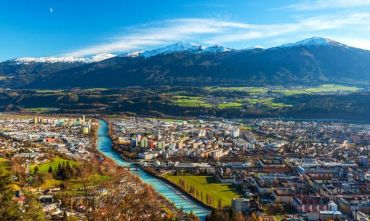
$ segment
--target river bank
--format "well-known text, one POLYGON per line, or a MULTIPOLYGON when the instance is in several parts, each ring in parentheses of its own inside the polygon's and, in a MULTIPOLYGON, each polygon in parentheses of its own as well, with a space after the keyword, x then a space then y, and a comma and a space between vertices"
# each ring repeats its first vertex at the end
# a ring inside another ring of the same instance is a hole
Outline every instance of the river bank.
MULTIPOLYGON (((184 190, 176 184, 167 179, 163 177, 159 174, 149 168, 145 167, 142 166, 131 158, 127 157, 125 151, 122 150, 119 146, 115 140, 113 140, 112 143, 112 149, 119 153, 122 159, 128 162, 129 162, 136 167, 140 167, 142 170, 151 175, 161 180, 174 188, 178 191, 190 198, 197 203, 202 206, 210 210, 216 209, 210 206, 205 204, 201 201, 195 197, 184 190)), ((112 138, 113 131, 112 133, 112 127, 109 127, 109 133, 112 138)))
MULTIPOLYGON (((149 189, 151 189, 154 194, 155 194, 157 199, 158 199, 163 206, 164 209, 170 217, 174 216, 178 216, 181 214, 181 210, 180 210, 172 203, 160 194, 159 194, 149 185, 145 183, 138 177, 134 174, 128 172, 130 175, 138 179, 137 181, 144 185, 147 185, 149 189)), ((116 165, 118 166, 114 160, 108 157, 107 157, 99 151, 98 138, 99 140, 99 133, 98 135, 100 124, 98 125, 94 125, 93 129, 92 130, 92 138, 95 143, 93 145, 93 149, 92 151, 99 159, 110 162, 112 165, 116 165)))
POLYGON ((184 190, 176 184, 165 178, 146 168, 142 168, 144 171, 161 180, 169 185, 173 186, 175 188, 183 194, 190 198, 202 206, 210 210, 216 209, 212 207, 203 203, 203 202, 193 196, 184 190))
POLYGON ((99 119, 99 126, 97 148, 104 156, 109 158, 114 161, 117 165, 125 167, 134 167, 138 169, 134 171, 129 171, 133 174, 137 176, 145 183, 151 186, 154 190, 176 206, 176 208, 188 213, 193 213, 197 216, 202 220, 212 211, 201 205, 196 201, 184 194, 176 188, 160 179, 148 173, 142 169, 137 167, 130 162, 124 160, 119 153, 115 151, 112 147, 112 141, 109 135, 109 124, 105 121, 99 119))

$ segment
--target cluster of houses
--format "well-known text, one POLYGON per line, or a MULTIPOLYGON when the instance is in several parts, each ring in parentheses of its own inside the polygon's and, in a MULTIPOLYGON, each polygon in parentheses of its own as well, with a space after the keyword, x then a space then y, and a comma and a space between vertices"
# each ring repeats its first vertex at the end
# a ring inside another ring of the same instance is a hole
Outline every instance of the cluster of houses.
POLYGON ((152 119, 138 118, 126 118, 128 119, 117 120, 113 122, 113 126, 117 143, 123 148, 133 152, 137 152, 139 157, 146 160, 150 160, 159 157, 167 159, 174 157, 183 157, 204 158, 216 160, 228 155, 234 149, 253 149, 255 144, 248 139, 254 140, 254 137, 240 136, 240 130, 236 125, 229 123, 211 122, 199 121, 195 122, 179 121, 169 121, 152 119))
POLYGON ((91 146, 91 138, 87 135, 91 134, 92 120, 86 120, 84 116, 80 118, 56 118, 52 117, 18 118, 8 118, 0 119, 0 154, 4 155, 6 153, 20 156, 19 154, 27 155, 29 159, 37 159, 43 152, 38 150, 41 148, 53 150, 73 158, 89 158, 89 152, 85 149, 91 146))
POLYGON ((258 209, 271 205, 283 205, 292 209, 293 219, 320 220, 367 220, 362 218, 370 213, 370 182, 369 161, 368 157, 370 153, 370 127, 366 125, 357 125, 327 122, 306 122, 271 120, 250 120, 246 123, 252 126, 254 130, 244 130, 243 123, 230 121, 205 120, 183 121, 136 118, 127 118, 113 121, 114 136, 119 148, 132 153, 136 153, 136 157, 141 159, 142 166, 152 168, 161 173, 185 174, 208 174, 216 177, 219 182, 239 185, 245 198, 233 200, 232 205, 235 210, 249 213, 258 214, 258 209))

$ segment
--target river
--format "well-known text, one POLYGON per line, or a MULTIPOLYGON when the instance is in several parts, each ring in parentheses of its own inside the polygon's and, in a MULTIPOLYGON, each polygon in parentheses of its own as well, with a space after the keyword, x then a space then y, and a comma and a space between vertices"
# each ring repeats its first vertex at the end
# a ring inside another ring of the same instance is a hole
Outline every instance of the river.
MULTIPOLYGON (((138 171, 130 171, 139 177, 140 177, 142 181, 152 186, 157 192, 165 197, 170 201, 175 204, 177 208, 179 208, 188 213, 192 212, 196 215, 203 221, 210 212, 211 211, 190 198, 183 194, 172 186, 157 178, 140 169, 138 171)), ((99 120, 99 127, 98 132, 97 147, 99 151, 107 157, 111 159, 121 166, 125 166, 136 167, 132 164, 122 159, 118 153, 112 149, 112 141, 109 135, 109 127, 108 123, 102 120, 99 120)))

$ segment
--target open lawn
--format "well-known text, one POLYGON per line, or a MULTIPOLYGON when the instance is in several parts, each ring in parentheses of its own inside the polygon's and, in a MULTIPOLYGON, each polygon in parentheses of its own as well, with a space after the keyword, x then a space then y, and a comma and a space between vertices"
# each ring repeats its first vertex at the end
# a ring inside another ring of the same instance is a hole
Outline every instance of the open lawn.
POLYGON ((39 172, 48 172, 50 166, 51 168, 52 166, 53 171, 57 171, 58 165, 64 163, 62 162, 66 163, 69 162, 71 166, 76 165, 78 165, 78 163, 77 161, 64 159, 58 156, 56 157, 54 157, 51 161, 37 165, 36 164, 32 164, 30 167, 30 172, 33 173, 36 166, 38 166, 39 170, 39 172))
POLYGON ((48 93, 46 94, 54 93, 58 93, 64 91, 62 90, 49 90, 45 89, 47 90, 36 90, 36 93, 48 93))
MULTIPOLYGON (((82 179, 81 179, 77 177, 69 180, 63 181, 64 180, 56 179, 51 177, 47 179, 46 179, 42 185, 40 187, 44 189, 48 189, 53 187, 57 187, 62 183, 64 183, 68 191, 78 191, 83 188, 83 184, 82 179)), ((52 167, 54 172, 57 171, 58 165, 63 163, 67 164, 68 161, 71 166, 76 165, 78 165, 78 162, 73 160, 64 159, 60 157, 57 156, 50 161, 48 162, 37 165, 34 164, 30 166, 30 172, 33 173, 36 166, 38 166, 39 170, 39 173, 48 173, 49 167, 52 167)), ((89 177, 87 181, 87 185, 90 186, 95 185, 101 182, 109 180, 110 178, 109 176, 94 174, 89 177)))
POLYGON ((290 88, 275 89, 271 89, 271 90, 267 87, 205 87, 205 90, 212 91, 214 91, 245 92, 256 95, 257 94, 264 94, 268 92, 269 91, 273 93, 280 93, 288 96, 291 95, 301 94, 324 93, 347 92, 355 92, 360 90, 363 89, 358 87, 352 86, 339 85, 333 84, 325 84, 315 87, 290 88))
MULTIPOLYGON (((83 182, 81 179, 77 178, 65 181, 57 179, 51 178, 46 180, 45 180, 43 184, 40 187, 43 189, 49 189, 54 187, 58 187, 63 182, 66 187, 66 191, 81 191, 83 188, 83 182)), ((92 175, 87 181, 87 186, 93 186, 105 181, 107 181, 111 178, 108 176, 101 175, 95 174, 97 175, 92 175)))
POLYGON ((211 91, 221 91, 238 92, 246 92, 250 94, 258 94, 265 93, 267 92, 267 88, 261 87, 205 87, 206 90, 211 91))
POLYGON ((273 90, 273 92, 283 94, 287 96, 291 95, 306 94, 316 94, 329 93, 348 92, 356 92, 362 89, 362 88, 352 86, 348 86, 331 84, 324 84, 317 87, 300 88, 294 89, 289 89, 273 90))
POLYGON ((37 108, 25 108, 22 110, 29 112, 42 113, 44 112, 57 111, 60 109, 58 108, 51 108, 43 107, 39 107, 37 108))
POLYGON ((248 131, 253 129, 254 128, 248 125, 244 124, 238 128, 241 130, 243 130, 248 131))
POLYGON ((185 180, 186 186, 192 186, 199 192, 198 196, 195 195, 193 196, 206 204, 206 193, 213 198, 212 207, 217 208, 218 206, 218 200, 221 199, 222 205, 224 207, 230 206, 232 198, 238 198, 242 196, 239 193, 236 188, 229 184, 218 183, 214 177, 210 176, 165 176, 166 179, 178 186, 180 186, 180 179, 185 180), (201 193, 203 193, 203 201, 201 198, 201 193))
POLYGON ((61 180, 59 180, 52 178, 48 179, 41 185, 42 190, 43 189, 49 189, 54 187, 58 187, 63 181, 61 180))
POLYGON ((8 160, 5 158, 0 157, 0 167, 2 167, 7 170, 9 169, 10 165, 9 160, 8 160))
POLYGON ((229 102, 225 103, 222 103, 218 105, 219 110, 220 109, 235 108, 240 108, 242 107, 242 103, 236 102, 229 102))
POLYGON ((173 96, 173 101, 176 105, 184 107, 201 107, 208 108, 212 107, 212 105, 203 100, 201 97, 191 96, 173 96))
POLYGON ((253 105, 263 105, 273 109, 280 108, 291 107, 291 105, 287 104, 274 102, 273 98, 261 98, 259 99, 249 98, 248 97, 247 102, 253 105))

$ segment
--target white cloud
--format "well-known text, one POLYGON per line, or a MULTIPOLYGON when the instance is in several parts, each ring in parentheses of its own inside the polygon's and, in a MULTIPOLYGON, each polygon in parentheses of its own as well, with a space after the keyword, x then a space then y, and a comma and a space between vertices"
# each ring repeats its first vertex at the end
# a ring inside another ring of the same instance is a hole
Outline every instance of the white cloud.
POLYGON ((176 42, 181 40, 192 41, 196 41, 208 44, 216 44, 246 42, 254 40, 263 41, 273 38, 284 38, 288 36, 301 35, 321 36, 324 32, 333 30, 345 32, 356 29, 363 30, 363 27, 370 26, 370 13, 353 13, 349 14, 340 14, 328 16, 319 16, 302 19, 290 23, 270 24, 253 24, 212 19, 203 19, 195 18, 167 20, 128 28, 122 33, 104 43, 87 47, 67 54, 67 55, 80 56, 109 52, 119 52, 137 50, 141 50, 147 48, 176 42))
POLYGON ((205 35, 221 33, 227 29, 233 28, 235 29, 246 28, 250 25, 241 23, 220 21, 211 19, 176 19, 174 20, 168 20, 160 22, 143 25, 125 30, 125 33, 114 38, 111 42, 93 46, 70 53, 72 55, 81 56, 79 55, 94 54, 104 52, 109 52, 133 50, 145 47, 152 46, 183 40, 190 40, 205 35))
POLYGON ((299 3, 288 5, 287 7, 283 7, 285 8, 302 11, 309 10, 313 10, 334 9, 340 9, 353 8, 366 6, 370 6, 370 0, 306 0, 304 1, 299 3))
POLYGON ((345 44, 349 46, 365 49, 370 50, 370 40, 366 39, 356 38, 352 37, 334 36, 332 37, 336 39, 336 40, 345 44))
POLYGON ((221 34, 207 40, 206 39, 206 43, 210 44, 243 41, 252 40, 265 39, 273 37, 278 37, 283 35, 301 33, 308 33, 306 32, 315 33, 320 33, 321 31, 343 29, 349 26, 352 28, 355 26, 363 26, 370 25, 370 13, 354 13, 345 16, 341 15, 331 16, 321 16, 304 19, 298 21, 293 23, 276 24, 264 25, 257 25, 252 27, 245 30, 237 30, 233 32, 225 34, 221 34))

